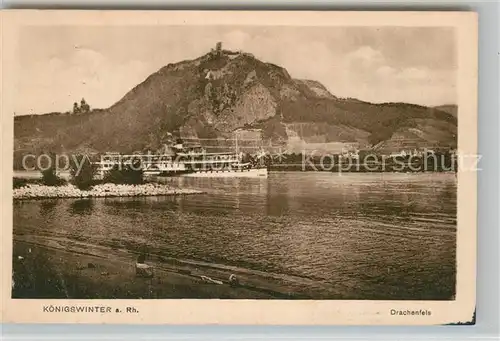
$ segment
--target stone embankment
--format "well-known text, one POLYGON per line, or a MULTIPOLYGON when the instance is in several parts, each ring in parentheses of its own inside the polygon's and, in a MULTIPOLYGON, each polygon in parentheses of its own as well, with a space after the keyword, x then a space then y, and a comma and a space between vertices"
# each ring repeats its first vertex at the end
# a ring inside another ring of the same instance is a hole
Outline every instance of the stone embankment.
POLYGON ((90 190, 84 191, 70 184, 62 186, 47 186, 35 184, 30 184, 23 187, 14 189, 13 194, 13 199, 32 199, 55 198, 81 198, 104 197, 133 197, 156 196, 186 195, 195 194, 202 194, 203 192, 191 189, 180 188, 176 188, 160 184, 123 185, 109 184, 104 184, 93 186, 90 190))

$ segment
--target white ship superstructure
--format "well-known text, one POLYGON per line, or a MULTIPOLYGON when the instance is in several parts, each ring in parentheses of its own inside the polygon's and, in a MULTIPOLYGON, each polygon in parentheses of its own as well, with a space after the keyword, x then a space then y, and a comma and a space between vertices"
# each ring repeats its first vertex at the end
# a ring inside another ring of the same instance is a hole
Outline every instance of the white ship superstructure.
POLYGON ((150 154, 135 154, 127 155, 115 153, 107 153, 101 156, 100 162, 97 162, 98 168, 98 175, 101 179, 116 166, 120 166, 136 167, 142 169, 145 175, 170 176, 207 177, 267 177, 267 169, 268 168, 243 161, 244 153, 234 152, 230 152, 208 153, 200 147, 187 150, 179 144, 173 148, 175 151, 171 153, 154 155, 150 154))

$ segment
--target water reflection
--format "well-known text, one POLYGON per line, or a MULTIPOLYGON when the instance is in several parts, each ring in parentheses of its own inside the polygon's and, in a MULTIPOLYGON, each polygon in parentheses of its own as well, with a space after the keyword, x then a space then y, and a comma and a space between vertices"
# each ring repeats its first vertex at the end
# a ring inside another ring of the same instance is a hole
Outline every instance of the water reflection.
POLYGON ((95 201, 91 199, 82 199, 80 200, 76 200, 71 203, 69 208, 69 212, 72 214, 79 215, 91 215, 92 213, 95 201))
POLYGON ((40 214, 43 216, 47 216, 53 214, 59 202, 57 201, 59 200, 52 200, 48 199, 50 200, 42 200, 40 203, 40 214))
POLYGON ((108 199, 104 199, 104 205, 116 208, 117 209, 139 209, 143 207, 147 204, 151 202, 151 200, 146 200, 146 198, 106 198, 108 199))
POLYGON ((288 196, 285 194, 276 193, 278 194, 273 195, 273 196, 272 200, 268 200, 267 196, 265 200, 266 202, 266 214, 270 216, 280 216, 285 215, 289 212, 288 196))
POLYGON ((438 174, 403 175, 399 174, 345 174, 338 176, 326 173, 296 173, 271 174, 268 179, 209 179, 184 178, 166 179, 168 183, 207 191, 204 195, 140 198, 116 198, 89 200, 32 201, 14 205, 14 234, 45 233, 72 238, 110 247, 118 247, 137 251, 147 246, 148 251, 173 257, 199 260, 247 268, 249 272, 258 270, 313 279, 312 287, 321 289, 322 297, 371 298, 447 299, 453 296, 455 279, 456 180, 454 175, 438 174), (436 281, 440 283, 439 289, 431 284, 436 281))

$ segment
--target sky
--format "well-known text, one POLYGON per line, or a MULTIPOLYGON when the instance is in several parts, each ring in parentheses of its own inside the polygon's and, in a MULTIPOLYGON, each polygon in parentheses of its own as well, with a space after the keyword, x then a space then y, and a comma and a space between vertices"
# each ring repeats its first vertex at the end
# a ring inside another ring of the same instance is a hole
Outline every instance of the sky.
POLYGON ((374 27, 345 27, 183 26, 105 27, 66 26, 32 27, 22 29, 17 52, 19 62, 15 81, 15 115, 70 111, 73 103, 84 97, 93 108, 107 108, 123 97, 128 91, 165 65, 198 57, 206 53, 220 40, 224 49, 241 50, 254 54, 258 59, 285 67, 293 78, 320 80, 337 97, 350 97, 371 102, 405 102, 430 106, 457 103, 456 82, 457 58, 455 33, 452 28, 374 27))

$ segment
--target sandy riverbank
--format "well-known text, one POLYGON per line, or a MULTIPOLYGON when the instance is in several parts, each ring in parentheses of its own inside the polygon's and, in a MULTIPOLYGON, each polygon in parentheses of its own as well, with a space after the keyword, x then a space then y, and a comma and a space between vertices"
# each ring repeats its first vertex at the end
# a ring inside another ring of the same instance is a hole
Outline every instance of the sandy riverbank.
POLYGON ((80 198, 103 197, 131 197, 154 196, 186 195, 195 194, 201 194, 204 192, 191 189, 183 188, 175 188, 162 184, 157 184, 147 183, 149 184, 133 185, 102 184, 94 186, 89 191, 84 191, 79 189, 73 185, 69 184, 62 186, 47 186, 36 184, 28 184, 23 187, 13 189, 13 198, 18 200, 23 199, 65 198, 80 198))
POLYGON ((12 293, 14 298, 60 298, 105 299, 113 298, 128 299, 177 298, 263 299, 276 298, 298 299, 308 297, 287 291, 286 286, 282 286, 262 278, 236 273, 241 285, 234 287, 229 285, 228 281, 231 271, 182 262, 177 260, 151 256, 146 262, 154 267, 155 276, 150 279, 137 277, 135 273, 135 262, 137 254, 124 250, 115 250, 100 246, 92 246, 62 238, 58 239, 36 236, 15 236, 13 248, 13 277, 14 285, 12 293), (207 277, 220 284, 207 281, 207 277))

